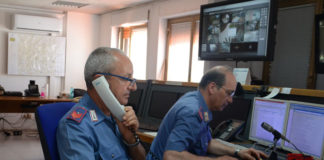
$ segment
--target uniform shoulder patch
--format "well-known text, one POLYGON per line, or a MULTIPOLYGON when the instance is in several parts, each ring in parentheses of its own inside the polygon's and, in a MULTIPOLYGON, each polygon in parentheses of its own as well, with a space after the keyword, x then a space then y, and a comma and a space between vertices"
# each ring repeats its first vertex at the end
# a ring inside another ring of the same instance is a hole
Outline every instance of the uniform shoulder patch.
POLYGON ((79 123, 80 123, 85 115, 86 115, 87 111, 84 107, 78 106, 79 107, 74 108, 71 113, 67 116, 67 119, 70 119, 75 121, 79 123))

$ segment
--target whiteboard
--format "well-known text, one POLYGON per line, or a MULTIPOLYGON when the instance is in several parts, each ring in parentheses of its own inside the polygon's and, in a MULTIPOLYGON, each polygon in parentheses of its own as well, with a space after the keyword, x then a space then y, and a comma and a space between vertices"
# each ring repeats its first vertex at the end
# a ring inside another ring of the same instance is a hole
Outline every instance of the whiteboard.
POLYGON ((19 33, 8 33, 8 74, 19 75, 25 75, 48 76, 64 76, 65 70, 65 54, 66 38, 64 37, 47 36, 31 34, 19 33))

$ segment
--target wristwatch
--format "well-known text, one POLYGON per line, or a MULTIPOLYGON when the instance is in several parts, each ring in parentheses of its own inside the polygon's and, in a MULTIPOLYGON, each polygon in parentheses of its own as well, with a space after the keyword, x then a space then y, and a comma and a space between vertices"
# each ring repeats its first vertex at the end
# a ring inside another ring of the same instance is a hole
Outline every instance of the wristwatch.
POLYGON ((240 158, 238 154, 238 152, 241 150, 237 148, 236 148, 234 153, 234 157, 239 158, 240 158))
POLYGON ((134 147, 138 145, 140 142, 140 140, 137 134, 134 134, 134 135, 136 142, 133 144, 129 144, 125 141, 123 139, 123 143, 127 146, 130 147, 134 147))

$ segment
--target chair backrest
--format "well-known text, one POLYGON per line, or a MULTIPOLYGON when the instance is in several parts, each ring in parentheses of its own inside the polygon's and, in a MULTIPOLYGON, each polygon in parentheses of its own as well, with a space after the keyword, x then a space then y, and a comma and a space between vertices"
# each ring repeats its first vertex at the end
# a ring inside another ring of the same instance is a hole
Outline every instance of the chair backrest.
POLYGON ((57 160, 59 159, 58 150, 57 152, 56 134, 56 130, 59 122, 62 117, 73 107, 75 103, 71 102, 61 102, 57 103, 45 104, 37 108, 35 113, 35 117, 42 147, 45 159, 46 160, 57 160))

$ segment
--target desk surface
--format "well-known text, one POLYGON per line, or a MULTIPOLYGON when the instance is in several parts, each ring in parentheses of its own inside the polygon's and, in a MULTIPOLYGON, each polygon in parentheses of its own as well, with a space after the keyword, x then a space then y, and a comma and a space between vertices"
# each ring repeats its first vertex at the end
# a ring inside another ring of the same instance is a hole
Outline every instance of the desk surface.
POLYGON ((153 141, 155 137, 154 135, 145 133, 145 132, 140 131, 138 132, 137 133, 137 134, 141 140, 141 141, 151 144, 153 141))
POLYGON ((72 102, 73 99, 63 99, 51 98, 31 97, 25 97, 5 96, 0 96, 0 113, 12 113, 31 112, 35 112, 37 107, 42 104, 52 103, 59 102, 72 102))

